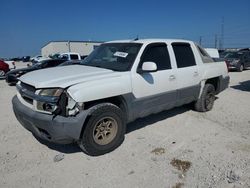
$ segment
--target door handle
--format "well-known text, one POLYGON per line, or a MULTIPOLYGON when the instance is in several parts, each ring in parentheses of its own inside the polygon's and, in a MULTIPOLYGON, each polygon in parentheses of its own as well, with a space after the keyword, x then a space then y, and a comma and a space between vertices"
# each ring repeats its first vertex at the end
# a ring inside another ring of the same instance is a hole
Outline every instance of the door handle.
POLYGON ((172 74, 169 78, 169 80, 173 80, 177 78, 173 75, 172 74))
POLYGON ((196 76, 200 75, 199 74, 196 70, 193 75, 196 76))

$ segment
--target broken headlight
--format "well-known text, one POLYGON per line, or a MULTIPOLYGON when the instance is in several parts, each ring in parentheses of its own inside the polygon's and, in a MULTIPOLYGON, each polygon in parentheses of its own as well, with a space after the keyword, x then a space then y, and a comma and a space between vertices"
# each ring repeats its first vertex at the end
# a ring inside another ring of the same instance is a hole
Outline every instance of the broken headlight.
MULTIPOLYGON (((50 102, 46 101, 42 101, 45 99, 41 99, 41 101, 39 100, 35 102, 37 104, 35 105, 37 110, 43 112, 51 113, 55 112, 58 108, 57 104, 55 103, 58 101, 52 101, 50 102)), ((51 89, 42 89, 38 91, 37 92, 38 95, 42 97, 46 97, 47 99, 51 97, 52 98, 59 98, 63 92, 63 89, 59 88, 55 88, 51 89)))
POLYGON ((39 95, 44 96, 49 96, 58 97, 62 94, 63 90, 64 89, 58 88, 54 88, 56 89, 42 89, 39 93, 39 95))

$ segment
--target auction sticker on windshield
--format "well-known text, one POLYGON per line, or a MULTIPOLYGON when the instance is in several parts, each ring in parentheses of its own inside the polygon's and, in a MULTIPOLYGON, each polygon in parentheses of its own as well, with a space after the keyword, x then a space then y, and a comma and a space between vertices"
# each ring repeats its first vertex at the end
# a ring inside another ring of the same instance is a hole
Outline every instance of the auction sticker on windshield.
POLYGON ((118 51, 114 53, 114 56, 125 58, 127 57, 128 53, 124 52, 120 52, 118 51))

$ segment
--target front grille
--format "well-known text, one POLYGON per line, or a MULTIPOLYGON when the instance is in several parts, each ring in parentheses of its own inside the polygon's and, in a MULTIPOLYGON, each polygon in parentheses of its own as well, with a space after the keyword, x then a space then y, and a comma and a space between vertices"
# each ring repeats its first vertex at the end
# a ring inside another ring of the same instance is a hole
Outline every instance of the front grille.
POLYGON ((19 93, 21 94, 21 95, 24 100, 25 101, 30 104, 33 105, 33 99, 30 95, 31 93, 31 95, 35 94, 36 90, 35 87, 25 83, 21 82, 20 85, 21 92, 23 90, 27 90, 19 93))

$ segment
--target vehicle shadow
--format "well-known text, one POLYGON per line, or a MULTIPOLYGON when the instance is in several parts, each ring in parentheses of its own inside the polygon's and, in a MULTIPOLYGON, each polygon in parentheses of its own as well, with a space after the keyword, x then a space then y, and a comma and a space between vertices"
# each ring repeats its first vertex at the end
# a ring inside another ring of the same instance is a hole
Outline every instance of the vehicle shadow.
POLYGON ((188 105, 183 105, 185 106, 178 107, 168 110, 155 114, 153 114, 143 118, 140 118, 128 124, 127 125, 127 129, 126 134, 130 134, 129 133, 139 129, 141 129, 147 126, 151 125, 155 123, 163 120, 169 118, 176 116, 176 115, 184 113, 190 110, 192 110, 192 108, 191 104, 186 104, 188 105))
POLYGON ((231 88, 239 90, 244 91, 250 92, 250 80, 242 82, 241 82, 237 85, 231 86, 231 88))
MULTIPOLYGON (((145 127, 153 124, 159 121, 161 121, 168 118, 176 116, 176 115, 184 113, 192 109, 190 104, 183 106, 161 112, 156 114, 150 115, 144 118, 140 118, 128 124, 127 125, 127 129, 126 134, 128 134, 133 131, 141 129, 145 127)), ((33 135, 39 143, 40 143, 44 145, 53 150, 66 154, 82 152, 80 148, 78 147, 76 143, 68 144, 57 144, 49 142, 40 138, 35 135, 33 135)))
POLYGON ((57 144, 49 142, 40 138, 35 135, 33 135, 39 143, 43 144, 44 145, 53 150, 66 154, 75 153, 82 152, 80 148, 78 147, 76 143, 68 144, 57 144))

